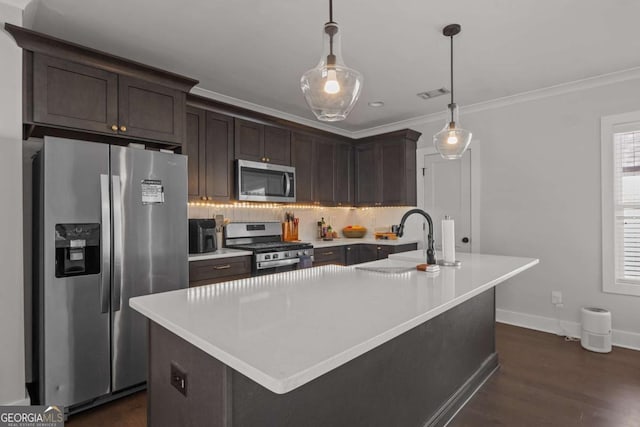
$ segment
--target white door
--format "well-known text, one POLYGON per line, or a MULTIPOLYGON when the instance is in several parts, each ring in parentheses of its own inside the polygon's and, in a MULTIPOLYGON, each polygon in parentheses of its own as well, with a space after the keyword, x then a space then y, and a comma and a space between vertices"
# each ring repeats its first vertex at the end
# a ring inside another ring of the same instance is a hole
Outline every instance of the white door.
POLYGON ((434 222, 434 236, 436 249, 441 250, 441 220, 448 214, 455 222, 456 251, 465 252, 471 252, 471 151, 467 150, 461 159, 455 160, 445 160, 438 154, 429 154, 424 156, 424 204, 423 209, 430 214, 434 222))

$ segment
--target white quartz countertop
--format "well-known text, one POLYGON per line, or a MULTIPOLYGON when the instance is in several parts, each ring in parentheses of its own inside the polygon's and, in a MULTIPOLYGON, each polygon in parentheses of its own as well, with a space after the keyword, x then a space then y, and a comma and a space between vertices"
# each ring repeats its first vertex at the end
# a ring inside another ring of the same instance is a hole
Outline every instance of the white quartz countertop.
POLYGON ((275 393, 286 393, 320 376, 481 293, 538 263, 538 259, 462 253, 457 256, 462 262, 462 267, 443 267, 439 273, 424 273, 414 269, 416 262, 387 259, 361 265, 385 267, 407 267, 410 271, 393 275, 361 270, 355 267, 324 266, 132 298, 129 303, 134 309, 215 358, 275 393))
POLYGON ((376 239, 372 237, 354 238, 346 238, 338 238, 330 241, 316 240, 309 242, 316 248, 320 248, 338 246, 342 246, 358 244, 366 244, 387 245, 394 246, 417 243, 419 240, 405 239, 390 240, 380 239, 376 239))
POLYGON ((240 256, 252 255, 254 252, 243 250, 224 248, 220 248, 215 251, 199 254, 189 254, 188 259, 190 261, 200 261, 205 260, 226 258, 240 256))

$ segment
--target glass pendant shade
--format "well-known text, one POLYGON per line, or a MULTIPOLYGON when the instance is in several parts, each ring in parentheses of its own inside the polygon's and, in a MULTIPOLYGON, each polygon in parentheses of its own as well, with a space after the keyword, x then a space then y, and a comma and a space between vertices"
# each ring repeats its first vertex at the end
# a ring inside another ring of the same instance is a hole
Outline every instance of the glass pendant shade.
POLYGON ((450 119, 442 130, 433 136, 433 141, 436 149, 444 159, 460 159, 470 144, 472 137, 472 133, 465 129, 459 127, 459 114, 458 107, 454 100, 453 43, 453 37, 461 32, 461 26, 458 24, 450 24, 443 28, 443 36, 450 38, 450 59, 451 101, 448 107, 450 111, 450 119))
POLYGON ((469 131, 458 126, 458 109, 457 105, 453 104, 449 106, 451 113, 451 121, 447 121, 446 125, 441 131, 434 135, 433 140, 435 148, 441 155, 444 159, 460 159, 470 144, 472 137, 472 133, 469 131))
POLYGON ((325 23, 323 34, 324 46, 320 61, 315 68, 309 70, 301 76, 301 88, 307 103, 317 118, 322 121, 340 121, 346 118, 355 105, 361 93, 363 80, 362 74, 344 64, 341 53, 341 43, 338 25, 334 22, 325 23))

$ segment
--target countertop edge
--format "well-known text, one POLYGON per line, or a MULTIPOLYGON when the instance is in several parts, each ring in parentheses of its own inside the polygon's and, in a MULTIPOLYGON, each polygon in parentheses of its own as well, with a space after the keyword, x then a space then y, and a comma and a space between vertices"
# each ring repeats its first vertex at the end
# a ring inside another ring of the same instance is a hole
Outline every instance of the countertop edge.
POLYGON ((189 262, 195 261, 199 261, 215 259, 220 259, 241 256, 249 256, 253 255, 253 252, 244 250, 231 249, 225 248, 220 249, 220 250, 212 252, 199 254, 189 254, 188 257, 189 262))

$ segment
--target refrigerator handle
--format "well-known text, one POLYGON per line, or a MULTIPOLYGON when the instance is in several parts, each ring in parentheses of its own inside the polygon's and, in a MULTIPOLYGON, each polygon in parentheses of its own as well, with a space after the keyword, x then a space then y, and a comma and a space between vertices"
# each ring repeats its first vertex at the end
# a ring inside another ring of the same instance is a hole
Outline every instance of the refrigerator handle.
POLYGON ((113 299, 112 304, 114 312, 119 311, 121 307, 121 297, 122 277, 123 273, 122 268, 123 239, 122 232, 122 210, 121 187, 120 177, 113 174, 112 179, 113 207, 113 243, 114 247, 113 254, 113 299))
POLYGON ((111 228, 110 217, 109 194, 109 179, 108 175, 100 174, 101 220, 101 246, 102 250, 101 257, 101 269, 102 273, 101 280, 100 299, 101 313, 108 313, 109 307, 109 295, 111 268, 111 228))

